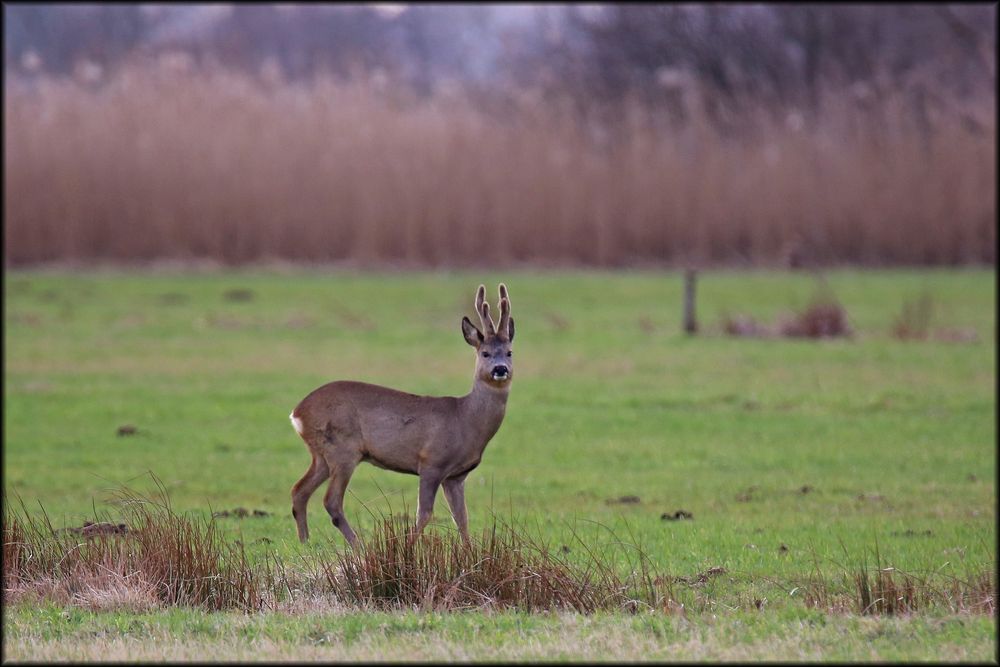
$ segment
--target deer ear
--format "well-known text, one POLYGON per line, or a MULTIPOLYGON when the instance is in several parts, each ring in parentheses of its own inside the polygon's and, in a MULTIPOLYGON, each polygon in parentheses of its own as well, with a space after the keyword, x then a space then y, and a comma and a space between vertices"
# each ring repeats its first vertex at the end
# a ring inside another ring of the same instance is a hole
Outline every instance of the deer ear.
POLYGON ((474 347, 478 347, 484 340, 483 334, 479 330, 467 317, 463 317, 462 322, 462 329, 464 337, 468 344, 474 347))
POLYGON ((508 339, 511 343, 513 341, 515 330, 514 325, 514 321, 513 317, 508 317, 508 339))

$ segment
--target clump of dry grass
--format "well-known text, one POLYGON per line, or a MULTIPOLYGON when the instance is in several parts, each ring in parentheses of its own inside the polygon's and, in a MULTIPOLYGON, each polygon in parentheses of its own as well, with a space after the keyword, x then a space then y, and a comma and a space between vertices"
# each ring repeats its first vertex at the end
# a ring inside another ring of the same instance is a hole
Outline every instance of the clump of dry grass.
POLYGON ((848 337, 852 335, 852 330, 849 325, 846 311, 840 303, 831 295, 823 295, 815 298, 802 310, 784 321, 779 327, 780 334, 786 337, 801 338, 823 338, 848 337))
POLYGON ((767 338, 771 337, 812 338, 817 339, 852 336, 853 332, 849 324, 846 310, 825 284, 821 284, 820 288, 805 307, 800 311, 786 316, 773 326, 762 324, 749 315, 725 315, 722 319, 721 329, 728 336, 767 338))
POLYGON ((554 549, 530 537, 528 533, 496 520, 466 546, 455 532, 442 534, 426 531, 412 543, 407 540, 412 527, 408 515, 383 517, 357 550, 347 551, 320 565, 330 590, 347 605, 381 609, 416 608, 441 610, 511 608, 525 611, 566 610, 588 613, 600 610, 623 610, 634 612, 642 608, 667 608, 673 599, 670 578, 653 576, 648 560, 640 553, 628 577, 621 576, 612 562, 613 552, 597 552, 579 541, 585 555, 583 564, 573 564, 566 555, 569 549, 554 549))
POLYGON ((892 327, 892 335, 896 338, 902 340, 925 340, 929 333, 933 304, 930 294, 925 291, 915 300, 904 302, 901 313, 895 318, 892 327))
POLYGON ((933 582, 927 578, 904 572, 877 562, 874 570, 862 565, 854 575, 856 611, 866 615, 897 615, 915 612, 934 606, 941 606, 955 612, 994 614, 996 609, 996 586, 995 575, 992 570, 985 570, 962 577, 951 577, 943 582, 933 582))
MULTIPOLYGON (((891 329, 891 333, 894 338, 905 341, 924 341, 932 336, 931 324, 934 307, 934 302, 929 292, 924 291, 917 299, 905 301, 899 314, 895 317, 891 329)), ((960 327, 945 327, 933 331, 933 337, 936 341, 959 343, 974 343, 978 341, 978 334, 975 329, 960 327)))
POLYGON ((35 516, 4 501, 3 530, 3 583, 5 594, 16 597, 30 595, 93 608, 119 607, 140 608, 177 605, 202 607, 208 609, 258 609, 264 604, 268 577, 262 568, 251 563, 242 548, 225 541, 212 520, 204 521, 173 512, 164 493, 157 499, 146 498, 127 489, 119 492, 117 500, 128 530, 122 531, 53 530, 46 514, 35 516))
POLYGON ((903 615, 934 608, 946 609, 952 613, 995 614, 997 591, 995 561, 990 567, 979 569, 969 566, 963 575, 949 575, 938 572, 930 576, 903 571, 883 561, 876 541, 874 552, 874 566, 870 565, 866 555, 855 567, 845 567, 840 578, 845 584, 839 586, 820 574, 817 565, 812 576, 801 586, 806 606, 838 613, 855 613, 863 615, 903 615))
POLYGON ((707 262, 775 262, 793 246, 812 263, 929 264, 996 261, 995 100, 968 100, 928 128, 913 123, 906 91, 886 91, 872 109, 839 90, 824 91, 815 125, 790 124, 763 111, 746 119, 744 136, 727 136, 707 121, 708 92, 694 90, 689 121, 671 125, 655 112, 628 104, 604 126, 580 122, 567 104, 523 91, 500 114, 456 92, 417 101, 399 88, 361 81, 268 82, 221 69, 192 70, 136 61, 95 84, 44 76, 28 82, 9 76, 4 101, 5 260, 16 265, 59 260, 118 261, 214 259, 232 263, 272 260, 450 266, 531 262, 609 266, 676 263, 695 256, 707 262), (969 115, 978 119, 975 133, 960 121, 969 115))

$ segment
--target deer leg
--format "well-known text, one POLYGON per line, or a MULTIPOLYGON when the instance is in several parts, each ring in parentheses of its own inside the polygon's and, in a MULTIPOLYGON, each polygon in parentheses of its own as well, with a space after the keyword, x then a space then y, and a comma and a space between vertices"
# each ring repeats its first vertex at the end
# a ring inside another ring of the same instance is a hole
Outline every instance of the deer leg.
POLYGON ((338 462, 328 461, 330 482, 324 500, 324 505, 331 518, 333 525, 340 530, 349 544, 353 547, 357 546, 357 537, 349 524, 343 511, 343 501, 346 489, 355 468, 359 460, 342 460, 338 462))
POLYGON ((470 543, 468 531, 468 521, 464 491, 464 485, 465 477, 463 477, 443 480, 442 487, 452 513, 454 521, 458 529, 463 540, 466 544, 470 543))
POLYGON ((435 497, 442 480, 440 474, 437 470, 422 470, 420 474, 420 484, 418 500, 417 522, 408 539, 408 544, 412 544, 432 517, 435 497))
POLYGON ((320 457, 313 453, 311 465, 304 475, 291 489, 292 503, 292 513, 297 525, 298 536, 301 542, 307 542, 309 535, 307 520, 307 508, 308 500, 321 483, 328 477, 328 468, 326 462, 320 457))

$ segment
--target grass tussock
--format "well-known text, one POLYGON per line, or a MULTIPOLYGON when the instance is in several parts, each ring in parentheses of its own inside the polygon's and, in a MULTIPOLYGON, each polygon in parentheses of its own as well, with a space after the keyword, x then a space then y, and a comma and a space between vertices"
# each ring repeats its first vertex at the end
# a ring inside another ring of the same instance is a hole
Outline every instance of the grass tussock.
POLYGON ((117 497, 126 530, 86 530, 94 525, 120 525, 109 522, 92 523, 81 529, 53 529, 46 514, 33 515, 4 501, 3 528, 3 586, 6 595, 17 597, 30 595, 91 608, 125 608, 142 609, 163 606, 194 606, 212 610, 231 609, 254 610, 263 606, 268 577, 261 568, 251 563, 242 548, 225 540, 213 522, 176 514, 170 507, 165 494, 154 500, 124 489, 117 497))
POLYGON ((340 83, 321 76, 311 83, 266 80, 222 69, 197 70, 173 59, 125 65, 95 83, 47 76, 28 81, 7 77, 4 102, 5 261, 14 266, 50 261, 220 260, 231 264, 270 260, 454 266, 532 262, 603 266, 687 261, 786 263, 799 267, 849 261, 864 264, 945 264, 996 261, 995 100, 964 101, 962 113, 944 114, 929 127, 913 122, 906 91, 886 91, 875 105, 833 88, 820 95, 820 116, 806 124, 747 109, 743 135, 724 134, 707 120, 709 94, 693 90, 688 120, 677 123, 628 102, 604 124, 577 119, 566 103, 522 92, 499 113, 457 93, 441 93, 423 101, 377 82, 340 83), (960 118, 977 117, 974 131, 960 118))
POLYGON ((985 570, 962 577, 952 577, 943 582, 933 582, 926 578, 900 571, 892 566, 871 568, 860 567, 853 577, 856 592, 855 603, 857 612, 864 615, 897 615, 911 613, 938 606, 946 608, 953 612, 967 612, 993 615, 996 610, 996 586, 995 573, 990 570, 985 570))
POLYGON ((854 333, 849 323, 847 311, 835 296, 824 286, 815 294, 807 305, 799 311, 785 316, 773 325, 762 324, 751 316, 742 314, 722 316, 721 330, 728 336, 760 338, 776 337, 821 339, 845 337, 851 337, 854 333))
MULTIPOLYGON (((213 518, 199 520, 173 513, 164 493, 156 502, 127 490, 118 493, 125 523, 89 523, 81 529, 53 529, 46 514, 32 515, 5 502, 3 518, 3 584, 5 600, 41 599, 98 610, 143 611, 159 607, 184 606, 213 610, 281 609, 309 613, 319 610, 415 610, 428 611, 489 610, 655 613, 682 616, 723 608, 763 609, 767 604, 766 590, 753 584, 746 590, 730 591, 749 575, 717 565, 687 576, 662 574, 633 538, 624 541, 609 531, 610 541, 573 534, 573 546, 554 547, 497 518, 466 545, 455 531, 428 530, 411 543, 412 522, 409 514, 382 517, 356 548, 305 556, 301 568, 292 568, 271 552, 251 560, 238 540, 225 540, 213 518), (88 531, 88 525, 108 528, 88 531)), ((903 572, 883 562, 876 543, 874 568, 865 561, 826 577, 817 566, 807 581, 789 591, 789 597, 829 613, 889 616, 943 608, 953 613, 994 614, 996 610, 996 569, 968 566, 963 577, 937 571, 926 576, 903 572)))
POLYGON ((909 300, 905 302, 899 315, 894 319, 891 331, 893 336, 900 340, 925 340, 929 333, 933 309, 933 302, 929 293, 924 292, 916 300, 909 300))
POLYGON ((614 551, 598 552, 579 542, 586 555, 582 564, 575 564, 567 558, 568 548, 553 549, 526 533, 496 519, 478 536, 473 536, 467 546, 453 530, 443 534, 426 530, 415 542, 408 539, 412 526, 409 516, 383 517, 357 550, 348 550, 322 565, 328 586, 347 605, 379 609, 416 608, 430 610, 487 609, 515 609, 525 611, 570 610, 585 613, 601 610, 635 611, 670 607, 673 599, 668 578, 655 577, 646 558, 639 554, 629 576, 622 577, 612 562, 614 551))
POLYGON ((838 586, 818 574, 818 568, 803 589, 806 606, 831 612, 878 616, 899 616, 934 609, 943 609, 953 613, 968 613, 992 615, 996 612, 997 587, 995 561, 988 567, 980 569, 970 566, 966 567, 964 574, 956 575, 939 572, 932 576, 903 571, 883 561, 876 541, 874 552, 874 563, 870 564, 866 556, 852 568, 844 568, 840 579, 844 585, 838 586))
POLYGON ((934 301, 929 293, 924 291, 917 298, 905 301, 902 306, 900 313, 894 318, 891 328, 891 335, 895 338, 902 341, 925 341, 931 338, 942 342, 973 343, 978 342, 978 335, 974 329, 963 327, 943 327, 932 330, 931 325, 935 308, 934 301))
POLYGON ((830 295, 816 298, 802 310, 783 322, 779 327, 779 331, 782 336, 796 338, 823 338, 850 337, 852 333, 845 308, 835 299, 830 295))

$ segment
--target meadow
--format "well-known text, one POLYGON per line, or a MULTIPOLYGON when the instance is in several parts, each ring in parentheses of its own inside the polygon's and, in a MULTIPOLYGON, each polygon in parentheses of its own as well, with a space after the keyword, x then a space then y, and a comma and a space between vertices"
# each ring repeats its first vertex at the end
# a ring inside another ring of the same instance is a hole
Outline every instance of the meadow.
MULTIPOLYGON (((517 327, 514 380, 505 422, 466 485, 473 534, 501 517, 579 560, 592 548, 626 569, 632 544, 676 584, 676 604, 669 609, 596 613, 356 609, 326 595, 283 599, 276 608, 248 614, 169 607, 119 609, 24 597, 4 607, 4 650, 9 659, 143 657, 516 659, 534 657, 617 659, 995 659, 996 439, 996 286, 994 270, 831 270, 822 275, 759 270, 703 272, 698 284, 699 335, 681 332, 681 277, 674 271, 361 272, 273 267, 225 271, 7 270, 4 282, 4 492, 36 516, 42 507, 54 527, 77 526, 114 507, 106 503, 122 485, 152 493, 155 474, 178 512, 214 519, 227 540, 240 540, 253 559, 278 558, 287 568, 346 548, 315 495, 310 505, 311 543, 298 545, 288 492, 310 461, 287 418, 291 408, 313 388, 333 379, 360 379, 420 394, 461 395, 471 387, 473 358, 459 331, 479 283, 509 285, 517 327), (727 336, 724 321, 741 314, 769 323, 804 307, 819 293, 834 294, 848 315, 852 336, 825 340, 727 336), (857 573, 884 571, 905 573, 940 594, 909 614, 864 613, 857 606, 857 573), (925 335, 903 341, 896 333, 905 309, 922 302, 930 307, 925 335), (982 575, 988 577, 985 598, 947 593, 982 575)), ((363 541, 381 516, 415 511, 417 478, 361 465, 349 486, 345 510, 363 541)), ((455 529, 440 493, 429 533, 452 536, 455 529)))

